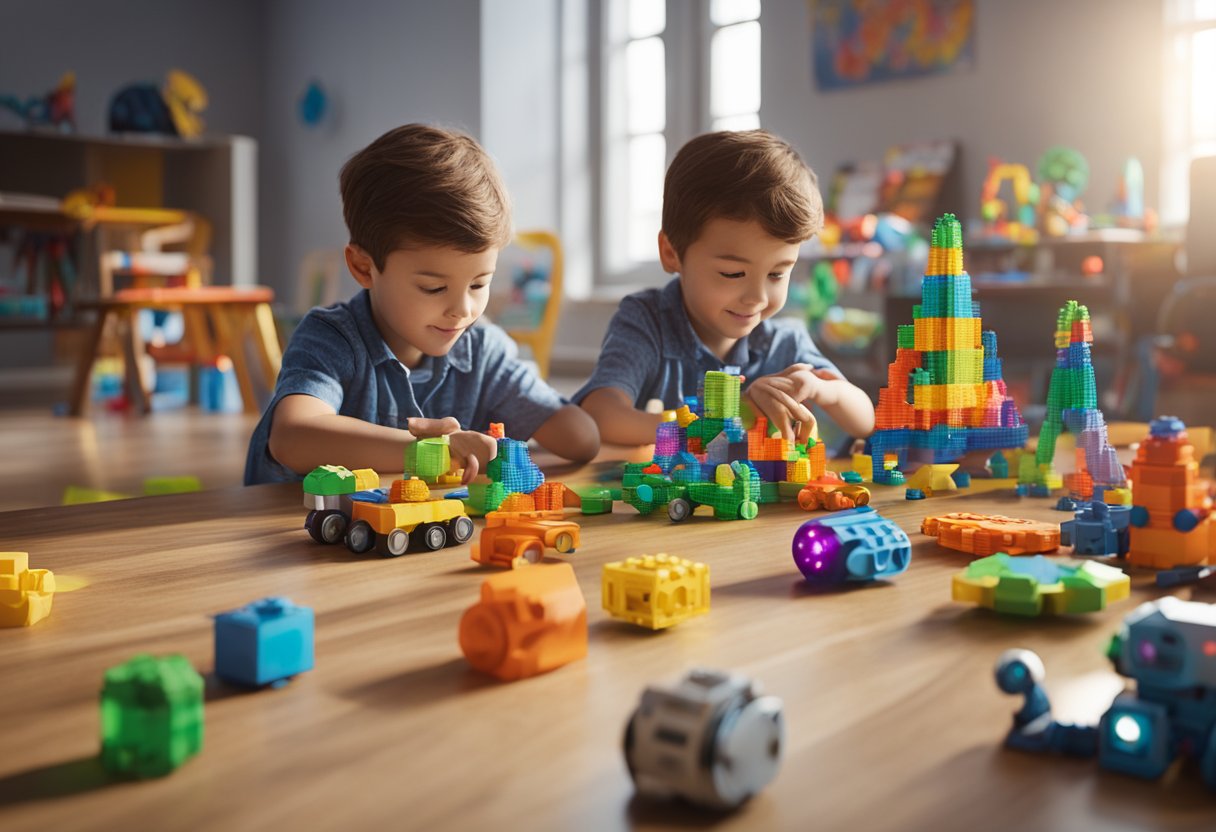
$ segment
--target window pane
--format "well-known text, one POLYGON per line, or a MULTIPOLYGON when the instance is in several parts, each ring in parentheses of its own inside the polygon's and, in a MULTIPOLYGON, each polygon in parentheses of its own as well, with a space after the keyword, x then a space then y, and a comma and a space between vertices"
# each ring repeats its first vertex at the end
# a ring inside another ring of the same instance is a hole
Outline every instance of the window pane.
POLYGON ((1191 53, 1192 57, 1191 96, 1192 134, 1195 139, 1216 139, 1216 28, 1199 31, 1193 36, 1191 53))
POLYGON ((665 82, 666 78, 664 44, 660 38, 655 37, 628 43, 626 50, 626 60, 627 130, 632 134, 657 132, 664 129, 666 122, 665 82))
POLYGON ((1202 20, 1207 19, 1216 18, 1216 0, 1194 0, 1193 14, 1195 19, 1202 20))
POLYGON ((711 116, 715 117, 758 112, 760 108, 761 91, 760 84, 760 24, 753 21, 723 28, 714 33, 711 45, 711 116))
POLYGON ((631 260, 644 261, 657 259, 656 239, 661 220, 662 194, 666 150, 664 137, 659 133, 630 138, 628 155, 629 183, 628 214, 628 253, 631 260))
POLYGON ((659 35, 665 28, 665 18, 666 4, 665 0, 630 0, 628 14, 628 30, 630 39, 639 39, 659 35))
POLYGON ((712 131, 739 131, 756 129, 760 127, 759 115, 754 113, 729 116, 713 119, 711 126, 712 131))
POLYGON ((721 26, 758 19, 760 12, 760 0, 712 0, 711 5, 710 17, 713 24, 721 26))

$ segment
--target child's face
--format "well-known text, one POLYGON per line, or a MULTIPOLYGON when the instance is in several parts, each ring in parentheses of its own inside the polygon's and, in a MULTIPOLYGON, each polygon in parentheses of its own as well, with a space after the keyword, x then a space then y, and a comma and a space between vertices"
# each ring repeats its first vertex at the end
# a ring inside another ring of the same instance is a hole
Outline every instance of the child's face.
POLYGON ((660 233, 660 259, 666 271, 680 273, 685 305, 694 329, 703 342, 721 358, 737 340, 749 334, 762 321, 777 313, 786 303, 790 273, 797 259, 799 246, 773 237, 755 220, 741 221, 715 217, 705 224, 698 238, 688 246, 681 259, 664 234, 660 233))
POLYGON ((346 246, 346 259, 351 272, 359 283, 370 291, 373 314, 381 334, 394 354, 408 367, 416 367, 424 355, 443 356, 452 348, 460 336, 483 314, 489 299, 489 285, 496 267, 498 248, 491 248, 479 253, 467 253, 453 248, 426 246, 394 250, 387 257, 383 271, 378 270, 367 253, 356 246, 346 246))

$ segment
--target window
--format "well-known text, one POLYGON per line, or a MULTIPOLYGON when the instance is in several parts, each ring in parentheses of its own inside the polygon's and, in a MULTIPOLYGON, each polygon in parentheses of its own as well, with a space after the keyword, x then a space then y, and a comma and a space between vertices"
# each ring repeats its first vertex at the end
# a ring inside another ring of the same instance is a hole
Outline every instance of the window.
POLYGON ((1216 154, 1216 0, 1169 0, 1166 10, 1166 129, 1162 200, 1162 218, 1164 222, 1175 223, 1185 220, 1189 195, 1189 166, 1193 158, 1216 154))
POLYGON ((685 141, 704 131, 753 129, 760 126, 760 0, 606 0, 598 25, 602 52, 599 82, 602 98, 599 126, 600 165, 596 198, 601 219, 596 235, 597 271, 600 284, 653 284, 658 273, 656 240, 661 221, 663 179, 668 162, 685 141))

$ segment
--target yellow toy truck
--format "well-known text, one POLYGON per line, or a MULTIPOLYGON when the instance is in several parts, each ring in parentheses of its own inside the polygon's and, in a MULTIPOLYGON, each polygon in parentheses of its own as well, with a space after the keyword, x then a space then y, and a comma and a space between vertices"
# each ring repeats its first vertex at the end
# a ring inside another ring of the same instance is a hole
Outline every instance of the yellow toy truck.
POLYGON ((360 555, 374 548, 384 557, 397 557, 403 554, 415 543, 430 551, 467 542, 472 537, 474 526, 461 501, 453 499, 432 499, 425 481, 412 477, 394 481, 389 491, 387 503, 357 500, 351 503, 351 523, 345 535, 345 544, 350 551, 360 555))

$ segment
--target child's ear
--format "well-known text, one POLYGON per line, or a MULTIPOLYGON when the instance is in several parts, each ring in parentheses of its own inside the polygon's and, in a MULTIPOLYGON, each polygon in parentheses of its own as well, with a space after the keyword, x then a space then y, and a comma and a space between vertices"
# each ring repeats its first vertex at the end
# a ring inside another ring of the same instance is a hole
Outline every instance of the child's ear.
POLYGON ((363 249, 353 244, 348 244, 344 250, 345 259, 349 271, 356 281, 364 288, 371 289, 375 267, 372 257, 363 249))
POLYGON ((660 231, 658 235, 658 242, 660 262, 665 272, 669 273, 674 273, 681 272, 680 258, 664 231, 660 231))

